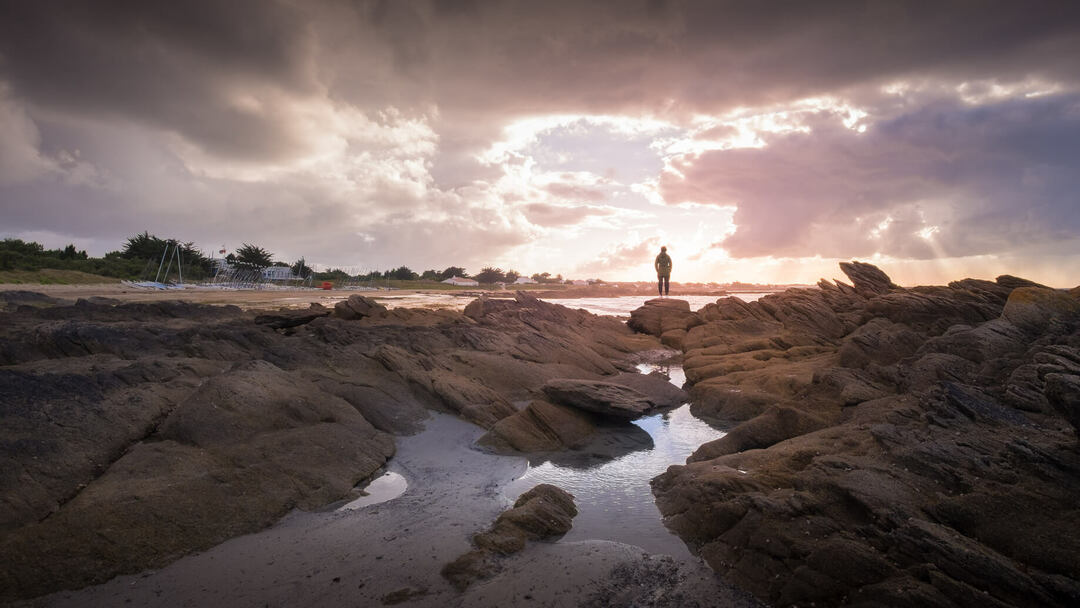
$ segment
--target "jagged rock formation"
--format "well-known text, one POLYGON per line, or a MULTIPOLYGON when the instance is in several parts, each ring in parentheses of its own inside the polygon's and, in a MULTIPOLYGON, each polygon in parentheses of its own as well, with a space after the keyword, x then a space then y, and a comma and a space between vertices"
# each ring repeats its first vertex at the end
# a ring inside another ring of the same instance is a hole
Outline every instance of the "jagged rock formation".
POLYGON ((1080 303, 1076 293, 1051 289, 1007 275, 992 282, 968 279, 940 287, 899 288, 877 267, 856 263, 842 266, 854 285, 821 281, 817 290, 790 290, 748 304, 728 297, 695 313, 703 322, 685 336, 685 367, 696 414, 737 424, 727 436, 700 447, 684 466, 674 466, 653 481, 654 492, 668 524, 729 581, 776 605, 1069 606, 1080 603, 1080 451, 1076 436, 1080 390, 1080 303))
POLYGON ((578 514, 573 495, 551 484, 539 484, 521 495, 511 508, 500 514, 489 530, 473 535, 472 542, 475 548, 447 564, 442 570, 442 575, 459 590, 464 590, 475 581, 493 576, 500 571, 498 557, 520 552, 528 541, 536 541, 560 536, 571 530, 573 518, 578 514))
POLYGON ((415 432, 429 410, 448 411, 488 429, 519 412, 513 403, 537 398, 544 383, 557 378, 612 379, 633 367, 618 362, 630 352, 660 347, 654 338, 635 334, 620 322, 521 296, 496 308, 473 306, 470 317, 453 311, 388 310, 356 296, 330 314, 321 308, 259 315, 239 309, 174 302, 127 304, 102 300, 80 300, 72 305, 23 293, 0 297, 15 309, 0 314, 0 602, 100 582, 117 574, 161 566, 182 555, 264 527, 294 508, 312 509, 341 498, 357 483, 375 473, 394 452, 393 434, 415 432))

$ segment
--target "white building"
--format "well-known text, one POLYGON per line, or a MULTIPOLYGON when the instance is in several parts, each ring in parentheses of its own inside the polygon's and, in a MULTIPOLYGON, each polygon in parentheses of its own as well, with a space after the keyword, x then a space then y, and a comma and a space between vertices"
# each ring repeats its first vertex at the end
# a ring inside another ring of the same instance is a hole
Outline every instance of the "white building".
POLYGON ((525 276, 522 276, 517 278, 514 282, 514 284, 535 284, 538 282, 533 279, 525 276))
POLYGON ((480 284, 475 280, 454 276, 442 281, 442 283, 454 285, 459 286, 477 286, 480 284))
POLYGON ((286 266, 270 266, 262 270, 262 275, 265 280, 276 281, 285 281, 298 278, 293 275, 291 269, 286 266))

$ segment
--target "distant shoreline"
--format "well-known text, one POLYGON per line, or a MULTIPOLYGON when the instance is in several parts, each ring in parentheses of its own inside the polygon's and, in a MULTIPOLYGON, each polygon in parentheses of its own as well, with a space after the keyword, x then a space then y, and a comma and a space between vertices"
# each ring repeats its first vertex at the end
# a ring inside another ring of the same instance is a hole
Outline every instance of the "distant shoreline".
MULTIPOLYGON (((232 305, 247 309, 257 309, 306 306, 314 302, 330 305, 357 293, 378 299, 415 295, 431 295, 473 298, 484 296, 492 298, 512 297, 517 290, 513 285, 503 290, 462 289, 338 289, 326 290, 311 288, 222 289, 194 286, 178 289, 157 289, 137 287, 122 283, 78 284, 0 284, 0 291, 32 291, 63 299, 109 298, 126 302, 152 302, 170 300, 181 300, 207 304, 232 305)), ((528 286, 530 295, 549 300, 654 295, 654 290, 643 286, 629 285, 615 287, 605 286, 566 286, 560 289, 539 289, 535 286, 528 286)), ((672 287, 672 296, 712 296, 721 297, 743 293, 779 292, 795 286, 765 286, 730 289, 690 285, 685 286, 675 283, 672 287)))

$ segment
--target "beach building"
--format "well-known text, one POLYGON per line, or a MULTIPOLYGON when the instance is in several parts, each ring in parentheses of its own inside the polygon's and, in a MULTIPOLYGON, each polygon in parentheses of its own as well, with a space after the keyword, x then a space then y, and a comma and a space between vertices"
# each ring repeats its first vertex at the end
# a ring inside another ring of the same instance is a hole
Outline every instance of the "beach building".
POLYGON ((286 281, 298 278, 292 274, 291 268, 284 266, 270 266, 262 270, 263 279, 271 281, 286 281))
POLYGON ((535 284, 538 282, 533 279, 529 277, 522 276, 517 278, 513 283, 518 285, 522 284, 535 284))
POLYGON ((479 284, 476 280, 460 277, 454 276, 442 281, 442 283, 454 285, 459 286, 478 286, 479 284))

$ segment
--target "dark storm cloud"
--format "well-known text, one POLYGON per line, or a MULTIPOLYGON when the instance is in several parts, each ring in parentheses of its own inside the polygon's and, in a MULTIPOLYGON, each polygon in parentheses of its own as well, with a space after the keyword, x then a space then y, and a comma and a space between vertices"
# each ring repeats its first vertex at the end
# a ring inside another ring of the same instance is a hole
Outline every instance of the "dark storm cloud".
POLYGON ((75 114, 137 120, 176 132, 215 155, 257 159, 287 157, 303 145, 295 125, 273 108, 254 109, 235 103, 235 94, 246 91, 259 98, 269 91, 302 98, 327 88, 331 96, 366 109, 391 104, 418 112, 435 103, 448 121, 481 113, 489 124, 510 116, 542 112, 647 112, 676 115, 801 96, 900 77, 1017 78, 1036 74, 1051 79, 1076 79, 1080 37, 1076 35, 1080 3, 954 2, 945 3, 831 2, 770 3, 754 2, 337 2, 229 1, 162 2, 113 0, 101 2, 4 2, 0 26, 0 73, 21 100, 75 114))
POLYGON ((1080 175, 1074 170, 1080 157, 1080 95, 1058 95, 973 106, 954 100, 939 100, 874 125, 863 135, 841 125, 838 117, 825 113, 810 121, 812 132, 770 136, 764 148, 709 151, 678 166, 686 179, 667 174, 661 184, 667 199, 738 206, 733 220, 739 229, 720 244, 737 258, 770 255, 844 257, 881 253, 899 257, 922 258, 993 253, 1048 240, 1068 240, 1080 232, 1080 215, 1075 213, 1080 189, 1080 175), (933 229, 933 241, 916 233, 933 229))
POLYGON ((265 159, 286 155, 297 139, 281 116, 238 107, 230 96, 248 89, 257 92, 260 85, 303 93, 316 87, 308 68, 310 37, 298 11, 282 4, 252 0, 221 2, 206 0, 178 2, 105 1, 97 2, 45 2, 4 2, 0 27, 0 75, 13 85, 15 96, 47 109, 82 116, 104 117, 116 121, 137 121, 177 132, 215 154, 265 159))
MULTIPOLYGON (((418 3, 380 2, 360 5, 350 26, 371 31, 388 49, 403 78, 397 84, 420 97, 437 90, 442 102, 452 107, 478 104, 505 112, 569 111, 586 112, 652 111, 657 113, 707 111, 808 95, 903 77, 994 78, 1010 79, 1036 75, 1057 79, 1076 79, 1075 58, 1080 50, 1077 28, 1080 4, 1064 2, 1029 4, 1010 2, 804 2, 780 4, 749 2, 668 2, 658 10, 653 2, 485 2, 464 13, 444 14, 418 3)), ((343 65, 344 73, 360 76, 343 65)))

